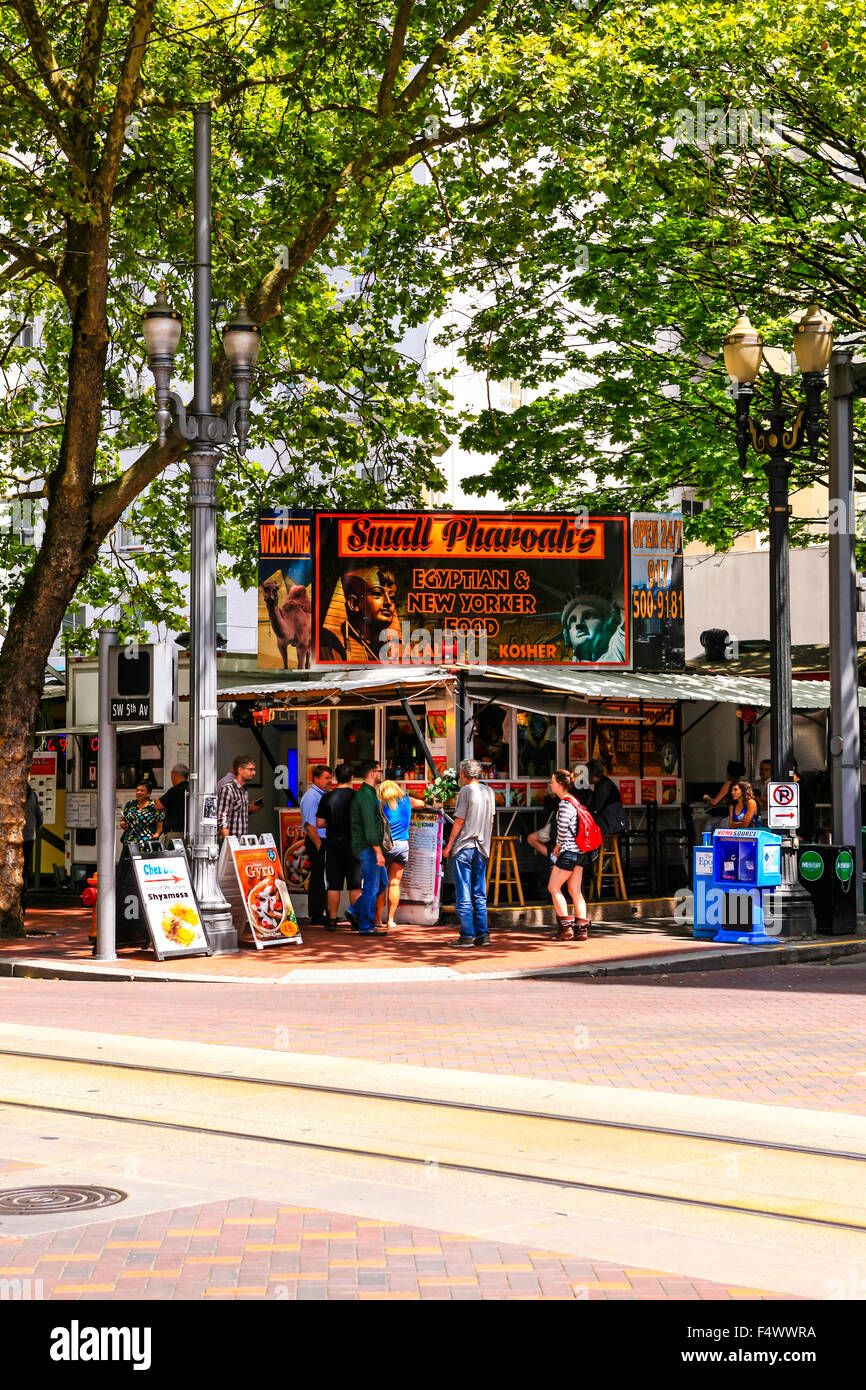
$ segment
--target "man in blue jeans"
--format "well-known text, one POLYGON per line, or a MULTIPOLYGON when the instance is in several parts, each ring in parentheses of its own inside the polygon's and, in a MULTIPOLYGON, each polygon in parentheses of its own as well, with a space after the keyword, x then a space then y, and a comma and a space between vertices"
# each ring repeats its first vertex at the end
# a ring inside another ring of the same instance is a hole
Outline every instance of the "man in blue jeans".
POLYGON ((382 766, 376 762, 366 762, 361 765, 362 783, 353 799, 350 812, 351 850, 361 863, 362 888, 361 895, 354 906, 357 915, 359 935, 365 937, 380 933, 382 929, 376 927, 388 885, 388 875, 385 865, 384 846, 385 824, 376 789, 382 781, 382 766))
POLYGON ((459 790, 451 834, 443 852, 444 857, 451 855, 454 871, 456 909, 460 927, 460 937, 448 944, 455 947, 488 946, 490 941, 488 925, 486 874, 490 852, 495 806, 495 799, 491 788, 480 782, 481 766, 475 759, 464 759, 459 765, 459 790))

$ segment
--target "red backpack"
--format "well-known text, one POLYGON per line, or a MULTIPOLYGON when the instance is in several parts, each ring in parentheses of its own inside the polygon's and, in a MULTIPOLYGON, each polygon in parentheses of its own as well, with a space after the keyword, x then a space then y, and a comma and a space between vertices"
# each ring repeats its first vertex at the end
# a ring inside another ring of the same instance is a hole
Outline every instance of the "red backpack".
POLYGON ((578 826, 575 841, 575 849, 579 852, 591 852, 600 847, 603 839, 602 832, 588 809, 574 796, 568 794, 563 798, 575 807, 578 819, 578 826))

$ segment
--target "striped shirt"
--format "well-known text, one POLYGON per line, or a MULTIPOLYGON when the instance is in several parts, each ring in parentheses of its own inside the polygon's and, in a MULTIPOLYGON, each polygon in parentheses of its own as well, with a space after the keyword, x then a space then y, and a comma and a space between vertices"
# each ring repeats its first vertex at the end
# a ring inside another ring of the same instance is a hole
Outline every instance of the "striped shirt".
POLYGON ((239 836, 248 834, 249 799, 246 787, 239 784, 234 774, 230 772, 217 783, 217 818, 218 832, 226 828, 231 836, 239 836))

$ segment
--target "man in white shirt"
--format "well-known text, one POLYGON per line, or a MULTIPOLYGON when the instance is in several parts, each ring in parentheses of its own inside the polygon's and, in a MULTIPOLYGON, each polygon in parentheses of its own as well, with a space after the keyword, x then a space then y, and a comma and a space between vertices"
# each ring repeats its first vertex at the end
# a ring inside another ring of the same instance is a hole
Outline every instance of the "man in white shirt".
POLYGON ((454 871, 456 909, 460 927, 460 937, 448 944, 457 947, 487 946, 490 942, 487 911, 486 873, 490 853, 496 800, 490 787, 480 782, 481 766, 476 759, 464 759, 459 765, 459 790, 451 834, 443 852, 444 858, 451 854, 454 871))

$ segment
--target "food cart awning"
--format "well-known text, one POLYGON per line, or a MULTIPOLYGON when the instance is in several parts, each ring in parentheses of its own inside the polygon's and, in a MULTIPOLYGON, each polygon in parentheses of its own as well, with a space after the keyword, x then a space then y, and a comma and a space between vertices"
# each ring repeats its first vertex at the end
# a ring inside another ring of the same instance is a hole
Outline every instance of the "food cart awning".
POLYGON ((244 699, 265 700, 269 698, 289 699, 295 702, 309 704, 335 697, 334 703, 341 703, 344 696, 375 702, 399 698, 396 691, 397 686, 417 699, 424 691, 439 688, 454 680, 453 670, 439 667, 393 666, 376 665, 369 667, 339 667, 302 672, 266 673, 219 689, 218 697, 221 701, 244 699))
MULTIPOLYGON (((467 667, 467 689, 474 699, 496 700, 500 703, 523 703, 523 708, 533 708, 527 687, 553 702, 560 701, 562 709, 539 708, 539 712, 580 714, 579 703, 594 704, 607 700, 643 700, 652 702, 703 701, 770 708, 771 690, 769 679, 701 674, 686 671, 654 674, 626 672, 598 672, 585 668, 526 666, 467 667)), ((795 680, 792 684, 792 700, 794 709, 822 709, 830 706, 830 685, 829 681, 795 680)), ((866 706, 866 687, 859 690, 860 705, 866 706)))
MULTIPOLYGON (((697 673, 687 671, 653 674, 532 665, 487 667, 474 665, 463 668, 468 693, 476 701, 494 701, 544 713, 582 714, 603 701, 703 701, 770 708, 771 683, 765 678, 697 673)), ((283 698, 304 705, 321 700, 341 703, 344 697, 374 702, 398 699, 396 687, 418 699, 424 692, 454 683, 454 667, 377 666, 262 673, 219 689, 219 700, 283 698)), ((793 708, 801 710, 830 708, 830 682, 818 680, 792 681, 793 708)), ((859 689, 859 703, 866 708, 866 686, 859 689)))

